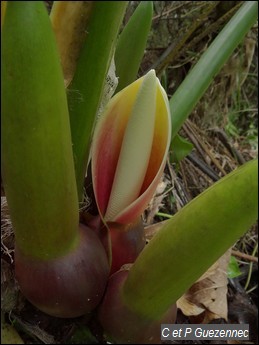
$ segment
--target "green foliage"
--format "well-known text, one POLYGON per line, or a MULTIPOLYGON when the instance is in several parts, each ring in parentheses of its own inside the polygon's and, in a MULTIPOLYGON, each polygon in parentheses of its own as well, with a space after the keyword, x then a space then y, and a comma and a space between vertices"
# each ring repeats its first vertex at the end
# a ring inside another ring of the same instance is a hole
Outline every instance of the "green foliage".
POLYGON ((14 326, 11 325, 2 320, 1 323, 1 344, 24 344, 24 343, 20 336, 14 327, 14 326))
POLYGON ((140 66, 141 61, 143 57, 146 44, 152 21, 153 9, 153 1, 141 1, 137 8, 129 20, 127 24, 120 35, 116 47, 115 56, 116 74, 119 78, 119 82, 116 91, 117 92, 127 86, 135 80, 140 66))
POLYGON ((247 163, 223 178, 193 200, 184 207, 169 220, 149 243, 137 259, 130 271, 123 290, 123 296, 126 304, 133 310, 142 315, 153 318, 158 318, 227 250, 256 220, 258 215, 258 161, 254 160, 247 163))
POLYGON ((242 272, 241 272, 237 261, 235 257, 233 256, 231 256, 230 259, 227 270, 227 274, 228 278, 235 278, 241 275, 242 272))
POLYGON ((99 343, 95 337, 93 335, 88 327, 84 326, 80 325, 82 326, 78 326, 76 330, 73 334, 72 336, 67 343, 68 344, 97 344, 99 343))
POLYGON ((2 151, 2 176, 13 225, 16 232, 16 245, 25 253, 34 257, 47 258, 55 257, 68 250, 73 246, 77 233, 79 215, 78 214, 77 196, 68 111, 65 88, 54 35, 51 26, 44 4, 40 2, 8 2, 2 33, 2 109, 1 145, 2 151))
POLYGON ((243 5, 218 35, 210 46, 203 54, 196 65, 192 69, 176 91, 170 100, 170 106, 172 117, 172 141, 180 128, 208 87, 212 81, 214 77, 225 63, 251 27, 255 23, 257 19, 258 2, 254 1, 246 1, 243 5))
POLYGON ((77 186, 79 200, 81 201, 83 194, 83 184, 90 152, 90 144, 93 132, 93 127, 95 123, 98 109, 99 108, 106 77, 115 47, 116 39, 123 17, 126 7, 127 1, 98 1, 93 4, 92 14, 86 30, 90 33, 87 38, 81 51, 77 65, 76 71, 68 90, 68 100, 72 141, 76 174, 77 186))
POLYGON ((170 148, 171 150, 171 154, 170 159, 171 157, 171 162, 178 163, 191 152, 193 148, 193 144, 189 142, 189 141, 177 134, 171 142, 170 148))
POLYGON ((240 91, 236 91, 232 96, 232 105, 227 115, 227 121, 225 126, 225 130, 227 134, 231 137, 235 138, 244 137, 246 142, 255 148, 258 146, 258 135, 257 120, 255 117, 255 109, 251 109, 251 105, 249 104, 249 100, 242 100, 241 98, 240 91))

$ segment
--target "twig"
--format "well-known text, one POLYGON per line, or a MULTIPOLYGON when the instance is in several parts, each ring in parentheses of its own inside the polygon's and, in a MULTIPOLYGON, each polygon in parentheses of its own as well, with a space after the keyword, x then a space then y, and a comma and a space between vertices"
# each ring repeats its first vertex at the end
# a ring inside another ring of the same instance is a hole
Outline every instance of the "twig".
POLYGON ((235 147, 231 145, 227 136, 225 132, 221 129, 219 128, 217 128, 213 130, 215 131, 214 132, 219 135, 218 136, 220 140, 230 153, 233 157, 233 158, 237 159, 238 163, 242 165, 243 164, 245 163, 245 160, 242 155, 235 147))
POLYGON ((157 75, 161 75, 164 69, 174 60, 175 56, 179 54, 179 51, 183 48, 187 41, 196 30, 206 21, 208 16, 219 3, 219 1, 215 1, 213 2, 208 4, 204 11, 200 14, 198 18, 192 23, 188 29, 177 41, 172 43, 164 52, 153 65, 152 68, 157 70, 156 71, 157 75))
POLYGON ((153 17, 152 20, 153 21, 157 19, 159 19, 165 16, 169 16, 167 15, 182 7, 186 4, 182 3, 181 4, 169 9, 170 10, 168 10, 153 17))
MULTIPOLYGON (((244 289, 247 290, 249 286, 251 279, 253 267, 253 262, 250 262, 249 267, 249 269, 246 283, 244 289)), ((252 256, 256 256, 255 255, 258 249, 258 243, 257 241, 256 245, 253 250, 252 255, 252 256)))
POLYGON ((220 179, 218 175, 207 165, 205 165, 205 163, 197 158, 192 152, 191 154, 187 155, 187 157, 186 158, 198 167, 204 173, 209 176, 212 180, 216 182, 217 181, 220 179))
MULTIPOLYGON (((204 152, 207 154, 213 163, 223 175, 224 176, 227 174, 216 159, 211 153, 207 147, 202 140, 200 140, 192 125, 190 120, 186 120, 186 121, 183 126, 184 129, 190 138, 197 149, 200 153, 203 158, 204 156, 204 152)), ((205 162, 207 161, 204 158, 205 162)))
POLYGON ((195 36, 191 41, 184 46, 184 48, 174 57, 176 58, 180 55, 184 55, 184 52, 189 51, 199 42, 205 37, 210 35, 211 33, 215 32, 225 23, 230 19, 237 10, 241 7, 242 3, 239 3, 233 7, 216 21, 202 31, 200 35, 195 36))
POLYGON ((231 250, 231 254, 237 257, 247 260, 251 262, 255 262, 258 263, 258 258, 252 255, 250 255, 243 253, 239 251, 233 250, 231 250))
POLYGON ((176 206, 178 211, 186 204, 189 202, 188 197, 185 192, 176 174, 169 161, 169 159, 167 159, 167 164, 168 168, 172 183, 175 187, 175 188, 178 193, 178 194, 174 192, 174 188, 172 191, 174 196, 176 200, 176 206))

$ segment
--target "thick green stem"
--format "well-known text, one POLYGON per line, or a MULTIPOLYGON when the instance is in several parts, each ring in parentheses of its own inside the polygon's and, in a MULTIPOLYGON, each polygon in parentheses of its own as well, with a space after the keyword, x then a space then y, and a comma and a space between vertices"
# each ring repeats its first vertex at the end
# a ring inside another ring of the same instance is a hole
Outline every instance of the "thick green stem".
POLYGON ((7 1, 1 1, 1 28, 2 28, 4 21, 5 13, 6 9, 7 1))
POLYGON ((68 98, 72 139, 78 194, 80 201, 83 194, 83 185, 90 149, 93 128, 101 98, 105 80, 111 60, 121 22, 127 5, 127 1, 99 1, 94 2, 91 17, 87 29, 88 35, 80 55, 74 77, 69 87, 68 94, 68 98))
POLYGON ((204 53, 198 62, 193 68, 178 88, 170 100, 170 107, 172 115, 172 139, 173 139, 186 119, 189 115, 208 87, 215 76, 219 71, 252 26, 256 21, 258 14, 258 1, 246 1, 225 27, 215 39, 208 49, 204 53))
POLYGON ((242 236, 257 219, 258 207, 258 161, 254 160, 244 165, 221 180, 208 189, 183 208, 170 220, 166 224, 150 242, 140 254, 130 271, 122 292, 125 304, 138 314, 153 318, 158 318, 216 261, 236 240, 242 236))
POLYGON ((62 72, 54 36, 45 6, 42 2, 32 1, 13 1, 8 3, 2 33, 2 176, 15 234, 16 245, 22 253, 28 256, 45 260, 60 256, 70 251, 78 241, 78 212, 76 184, 73 159, 67 102, 62 72))

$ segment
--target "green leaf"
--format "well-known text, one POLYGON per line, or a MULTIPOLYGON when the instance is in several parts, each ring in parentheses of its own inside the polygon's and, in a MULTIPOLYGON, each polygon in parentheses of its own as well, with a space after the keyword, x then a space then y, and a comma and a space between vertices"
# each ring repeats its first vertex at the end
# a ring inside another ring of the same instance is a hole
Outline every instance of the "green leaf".
POLYGON ((1 321, 1 344, 25 344, 16 330, 13 326, 9 324, 4 321, 1 321))
POLYGON ((2 27, 4 22, 5 14, 6 9, 7 1, 1 1, 1 29, 2 27))
POLYGON ((69 86, 68 93, 68 100, 70 116, 71 133, 72 137, 77 186, 79 199, 81 200, 83 193, 83 184, 88 160, 93 129, 101 99, 106 77, 110 64, 119 30, 128 1, 95 1, 93 7, 87 28, 88 35, 81 51, 74 77, 69 86))
POLYGON ((155 319, 163 315, 170 306, 177 301, 210 266, 239 238, 245 233, 256 220, 258 215, 258 160, 253 160, 242 166, 220 180, 185 206, 166 223, 140 254, 130 271, 122 292, 124 300, 131 310, 147 317, 155 319))
POLYGON ((209 47, 203 54, 196 65, 192 69, 176 91, 170 100, 170 106, 172 117, 172 140, 186 119, 192 111, 197 103, 203 95, 213 79, 217 74, 249 30, 256 22, 258 15, 258 1, 246 1, 215 39, 209 47))
POLYGON ((68 342, 65 343, 69 344, 97 344, 99 343, 88 327, 81 325, 79 325, 76 330, 71 337, 68 342))
POLYGON ((189 142, 189 141, 177 134, 174 138, 171 143, 171 150, 172 152, 170 158, 171 162, 178 163, 191 152, 193 148, 193 144, 189 142))
POLYGON ((76 186, 66 94, 55 39, 47 12, 43 2, 32 1, 8 2, 2 32, 2 125, 1 129, 2 155, 2 177, 16 239, 16 244, 23 253, 31 256, 45 259, 55 257, 68 251, 74 243, 78 235, 78 207, 76 186))
POLYGON ((241 275, 243 273, 240 270, 238 263, 235 257, 231 255, 229 263, 227 270, 227 274, 228 278, 235 278, 241 275))
POLYGON ((136 78, 145 49, 152 22, 153 8, 153 1, 141 1, 137 8, 129 20, 119 37, 115 53, 115 58, 116 74, 119 79, 119 82, 116 91, 117 92, 132 83, 136 78))

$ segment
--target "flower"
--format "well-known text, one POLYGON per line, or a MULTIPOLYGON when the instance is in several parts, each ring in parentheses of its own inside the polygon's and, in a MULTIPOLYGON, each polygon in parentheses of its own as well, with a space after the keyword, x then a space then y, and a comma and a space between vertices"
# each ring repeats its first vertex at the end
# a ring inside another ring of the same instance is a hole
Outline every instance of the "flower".
POLYGON ((153 195, 163 172, 169 147, 171 135, 171 122, 168 98, 156 75, 154 70, 150 70, 145 76, 140 78, 118 93, 109 101, 96 127, 93 139, 92 152, 92 168, 93 186, 98 209, 104 222, 115 222, 123 224, 133 223, 143 212, 153 195))

